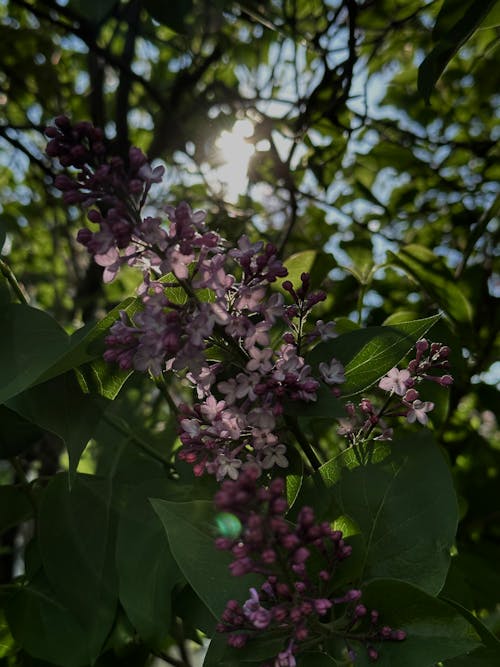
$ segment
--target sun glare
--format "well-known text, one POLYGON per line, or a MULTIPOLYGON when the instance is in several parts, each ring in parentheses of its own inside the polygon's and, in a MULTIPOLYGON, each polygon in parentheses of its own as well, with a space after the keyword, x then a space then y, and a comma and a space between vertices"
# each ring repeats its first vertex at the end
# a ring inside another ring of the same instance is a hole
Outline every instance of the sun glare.
POLYGON ((248 120, 238 120, 234 125, 231 131, 223 131, 220 136, 216 141, 216 146, 219 150, 222 163, 217 170, 217 178, 225 185, 225 198, 229 201, 235 202, 240 194, 245 190, 247 183, 247 172, 249 161, 255 150, 254 146, 246 140, 253 134, 253 124, 248 120))

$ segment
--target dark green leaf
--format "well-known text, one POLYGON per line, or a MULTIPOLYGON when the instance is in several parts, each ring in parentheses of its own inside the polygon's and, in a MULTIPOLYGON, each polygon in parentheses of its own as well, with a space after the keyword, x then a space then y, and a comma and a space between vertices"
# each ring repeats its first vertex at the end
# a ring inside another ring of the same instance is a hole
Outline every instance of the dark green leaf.
MULTIPOLYGON (((401 665, 405 667, 434 667, 438 661, 464 654, 480 646, 480 639, 472 626, 449 605, 432 597, 421 590, 406 583, 390 580, 378 580, 367 585, 363 592, 364 604, 379 611, 381 622, 391 627, 405 630, 408 637, 402 642, 384 642, 375 646, 379 652, 378 667, 395 667, 401 665)), ((365 649, 361 646, 356 648, 357 655, 356 666, 364 667, 373 664, 368 658, 365 649)))
POLYGON ((166 478, 145 480, 137 487, 130 487, 127 491, 120 513, 116 551, 116 564, 119 582, 119 594, 120 600, 129 618, 144 641, 156 647, 160 647, 168 633, 171 617, 171 592, 174 586, 182 577, 170 551, 164 529, 158 515, 154 512, 148 499, 148 495, 165 498, 171 496, 172 492, 166 478))
POLYGON ((16 412, 7 408, 6 406, 0 406, 0 458, 7 458, 17 455, 33 444, 40 440, 43 436, 43 431, 37 426, 30 421, 23 418, 16 412))
POLYGON ((6 616, 15 640, 32 656, 62 667, 81 667, 89 664, 91 657, 87 641, 87 632, 70 611, 56 597, 42 571, 40 571, 31 583, 22 587, 7 601, 6 616))
POLYGON ((276 636, 276 632, 272 634, 268 634, 254 640, 250 640, 243 649, 233 649, 227 645, 227 635, 222 634, 218 634, 212 639, 202 667, 217 667, 219 664, 222 667, 237 667, 242 664, 255 663, 261 665, 263 660, 276 657, 278 653, 284 649, 286 640, 286 636, 276 636))
POLYGON ((418 90, 427 102, 436 83, 450 61, 464 43, 472 36, 495 5, 498 0, 476 0, 465 2, 458 0, 445 0, 437 20, 437 35, 439 40, 435 47, 427 56, 419 67, 418 78, 418 90), (448 13, 452 18, 448 21, 448 13))
POLYGON ((85 475, 77 475, 70 491, 68 475, 61 474, 53 478, 45 491, 40 509, 38 526, 41 557, 47 577, 57 597, 74 615, 85 630, 91 659, 97 657, 113 623, 117 604, 117 584, 114 566, 115 544, 115 520, 112 505, 112 484, 108 481, 85 475))
POLYGON ((455 658, 453 658, 444 662, 445 667, 497 667, 500 663, 500 648, 494 648, 480 647, 468 654, 455 658))
POLYGON ((342 335, 335 339, 317 345, 307 358, 308 363, 315 367, 322 361, 329 361, 334 358, 342 362, 345 368, 346 383, 340 386, 344 397, 360 392, 373 384, 385 374, 401 360, 418 340, 438 321, 439 315, 424 319, 396 324, 389 327, 372 327, 356 330, 342 335))
POLYGON ((0 486, 0 533, 5 531, 32 517, 33 513, 33 507, 28 498, 25 490, 16 486, 0 486))
POLYGON ((429 294, 451 319, 460 324, 470 325, 472 314, 471 305, 441 257, 436 256, 430 249, 417 245, 409 245, 402 248, 398 254, 390 253, 394 262, 416 280, 423 289, 429 294))
POLYGON ((93 23, 99 24, 110 14, 114 7, 118 4, 119 0, 70 0, 69 6, 83 16, 89 21, 93 23))
POLYGON ((167 26, 178 33, 183 33, 185 30, 185 21, 192 9, 192 0, 176 0, 176 2, 164 2, 161 0, 144 0, 144 5, 153 18, 157 21, 167 26))
POLYGON ((233 558, 225 552, 218 551, 214 546, 215 532, 213 527, 215 514, 213 503, 206 501, 175 503, 154 498, 152 505, 162 521, 168 537, 170 548, 179 567, 190 584, 215 617, 219 619, 229 599, 245 600, 249 597, 248 592, 250 587, 258 585, 259 579, 254 576, 234 577, 230 574, 229 565, 233 558))
POLYGON ((68 349, 69 338, 60 326, 47 314, 39 310, 20 304, 6 304, 0 312, 0 330, 2 338, 0 349, 0 367, 2 371, 2 377, 0 389, 0 404, 4 402, 27 388, 68 349))
MULTIPOLYGON (((43 382, 70 370, 100 359, 105 349, 104 344, 104 339, 110 328, 116 321, 123 310, 131 317, 139 309, 140 301, 136 298, 128 297, 106 315, 103 319, 93 326, 83 328, 75 332, 69 339, 69 347, 63 356, 52 366, 45 371, 42 376, 38 378, 36 382, 43 382)), ((101 395, 106 395, 103 391, 101 395)))
POLYGON ((306 652, 299 655, 299 667, 302 665, 305 667, 336 667, 339 663, 326 653, 314 652, 306 652))
POLYGON ((345 416, 344 404, 332 395, 331 389, 325 386, 320 386, 317 392, 317 397, 315 401, 308 402, 304 401, 286 401, 284 405, 285 413, 297 417, 301 417, 305 419, 327 419, 329 420, 345 416))
POLYGON ((498 27, 500 24, 500 1, 496 0, 496 2, 493 6, 490 12, 482 22, 480 26, 479 25, 480 29, 486 29, 498 27))
POLYGON ((103 413, 107 406, 107 402, 103 398, 83 393, 80 388, 73 374, 69 372, 28 390, 9 401, 8 407, 29 421, 59 436, 64 441, 68 451, 71 474, 75 471, 82 453, 103 413))
POLYGON ((354 449, 347 450, 320 468, 319 472, 326 486, 330 488, 330 495, 337 513, 346 517, 356 525, 364 540, 363 579, 388 577, 413 583, 432 594, 437 594, 443 586, 449 566, 451 548, 454 543, 458 518, 458 508, 450 472, 440 451, 429 432, 422 432, 417 435, 407 435, 388 445, 383 443, 373 444, 372 462, 360 465, 354 449))
MULTIPOLYGON (((327 276, 329 271, 336 265, 332 255, 318 250, 306 250, 295 254, 287 258, 283 265, 288 269, 288 274, 285 279, 290 280, 296 289, 301 286, 301 274, 305 272, 310 274, 310 283, 313 288, 319 287, 321 283, 327 276)), ((277 287, 281 290, 280 284, 280 280, 277 287)))

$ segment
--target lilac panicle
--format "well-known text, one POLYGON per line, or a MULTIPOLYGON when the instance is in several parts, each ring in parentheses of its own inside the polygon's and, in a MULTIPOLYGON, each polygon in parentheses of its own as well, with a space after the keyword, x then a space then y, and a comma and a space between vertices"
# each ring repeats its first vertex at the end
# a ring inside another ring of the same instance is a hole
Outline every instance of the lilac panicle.
POLYGON ((341 562, 351 554, 351 547, 344 542, 341 532, 333 530, 328 522, 317 523, 312 508, 304 506, 300 511, 295 525, 284 519, 289 506, 285 497, 285 481, 279 478, 273 480, 267 489, 258 485, 256 472, 243 471, 237 479, 224 481, 215 497, 215 504, 218 511, 234 514, 241 524, 241 530, 237 538, 218 537, 215 544, 219 549, 230 551, 233 557, 230 569, 234 577, 256 572, 264 578, 259 590, 250 588, 250 596, 242 605, 236 600, 229 601, 217 627, 218 632, 228 633, 228 643, 237 649, 266 631, 280 631, 285 637, 286 648, 276 656, 275 661, 266 665, 293 665, 303 642, 318 643, 327 629, 320 622, 333 618, 345 620, 344 630, 349 639, 363 643, 371 659, 375 659, 371 643, 385 640, 402 641, 406 636, 405 631, 378 626, 378 613, 373 609, 370 614, 360 600, 363 594, 358 589, 348 588, 340 592, 335 588, 335 575, 341 562))

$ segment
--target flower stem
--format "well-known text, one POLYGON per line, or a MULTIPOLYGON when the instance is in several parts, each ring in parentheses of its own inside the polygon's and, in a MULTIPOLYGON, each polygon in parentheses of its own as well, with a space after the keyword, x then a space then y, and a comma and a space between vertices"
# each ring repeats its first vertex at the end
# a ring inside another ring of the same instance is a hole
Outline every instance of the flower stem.
POLYGON ((10 268, 7 263, 0 259, 0 271, 7 281, 11 287, 18 299, 21 304, 29 305, 29 301, 27 296, 21 287, 16 278, 14 274, 10 268))

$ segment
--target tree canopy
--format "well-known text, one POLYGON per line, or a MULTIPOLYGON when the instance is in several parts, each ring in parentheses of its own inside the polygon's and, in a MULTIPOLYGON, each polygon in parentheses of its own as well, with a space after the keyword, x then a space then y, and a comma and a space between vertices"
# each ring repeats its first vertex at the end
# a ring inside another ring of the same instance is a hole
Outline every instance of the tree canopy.
MULTIPOLYGON (((179 444, 175 405, 192 398, 188 384, 165 373, 161 381, 105 365, 102 340, 122 309, 132 319, 137 311, 138 273, 126 265, 113 282, 102 282, 102 271, 76 239, 79 228, 93 228, 78 205, 63 198, 53 183, 62 166, 46 152, 45 128, 63 115, 103 129, 107 150, 128 165, 133 145, 166 170, 163 182, 151 184, 145 215, 184 201, 207 212, 210 227, 233 249, 242 237, 271 244, 296 285, 306 271, 312 289, 322 289, 327 297, 317 307, 321 323, 335 320, 340 336, 355 335, 334 349, 347 370, 349 397, 367 391, 409 352, 405 344, 425 336, 449 346, 453 385, 431 385, 426 396, 435 405, 430 425, 433 441, 410 430, 390 456, 379 442, 380 479, 368 473, 339 442, 337 404, 317 402, 316 413, 293 413, 308 439, 328 454, 316 474, 304 475, 298 453, 287 478, 287 500, 311 504, 320 479, 336 520, 347 537, 370 533, 380 484, 388 483, 387 523, 404 521, 398 512, 398 494, 403 494, 409 516, 398 559, 415 543, 414 573, 396 565, 380 532, 380 561, 367 546, 363 573, 367 596, 397 629, 394 599, 430 610, 424 620, 411 618, 408 626, 425 628, 410 657, 404 643, 381 649, 380 665, 402 654, 405 666, 492 667, 500 662, 498 600, 500 432, 497 419, 499 367, 499 104, 497 84, 500 2, 493 0, 175 0, 5 0, 0 3, 0 293, 2 330, 0 406, 1 656, 6 665, 146 665, 153 654, 188 667, 184 643, 214 634, 214 615, 246 585, 234 583, 214 601, 190 559, 190 552, 210 563, 209 537, 198 530, 200 521, 212 522, 215 481, 202 477, 194 483, 187 463, 173 464, 179 444), (422 648, 441 619, 451 628, 447 641, 458 650, 422 648), (367 506, 360 507, 350 488, 365 490, 367 506), (353 359, 369 368, 369 380, 353 368, 353 359), (468 633, 478 641, 459 645, 458 638, 468 633), (411 500, 404 496, 405 483, 416 490, 411 500), (384 327, 400 327, 390 340, 384 327)), ((238 664, 238 657, 213 640, 205 664, 238 664)), ((306 665, 340 664, 336 647, 329 653, 310 653, 306 665)), ((305 360, 315 369, 329 351, 320 343, 305 360)), ((251 664, 271 658, 264 644, 260 655, 245 654, 251 664)))

